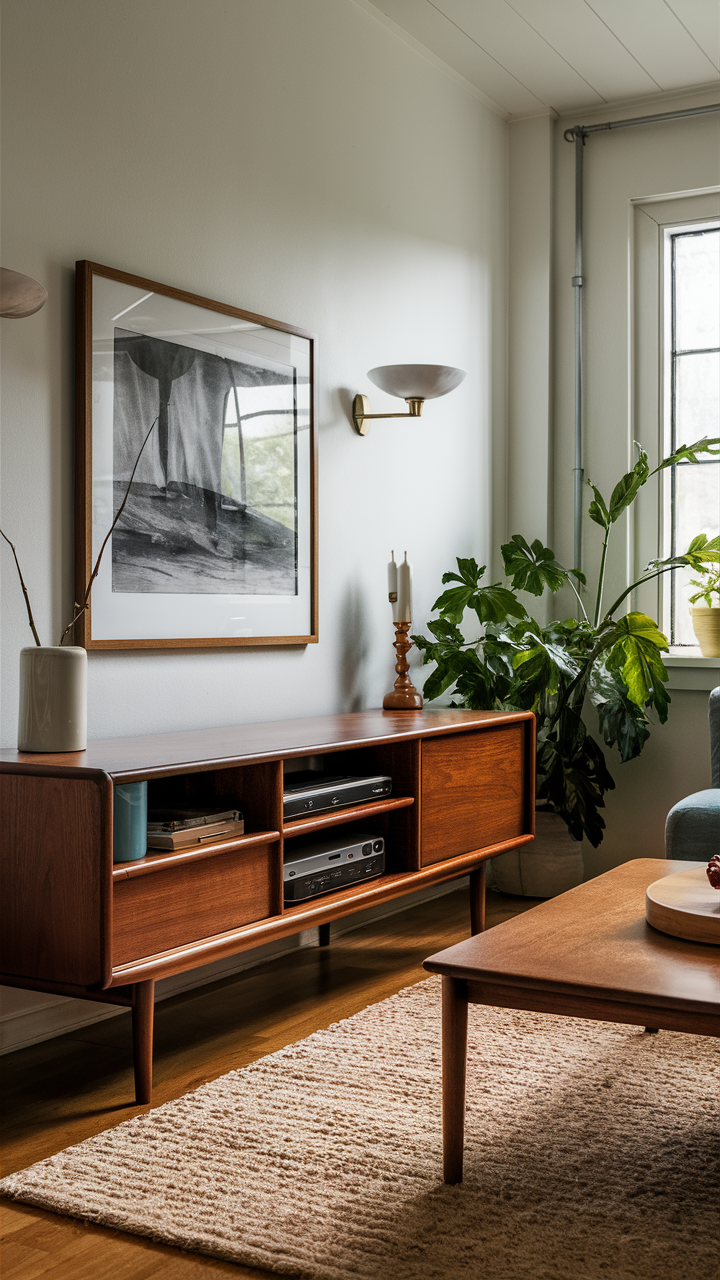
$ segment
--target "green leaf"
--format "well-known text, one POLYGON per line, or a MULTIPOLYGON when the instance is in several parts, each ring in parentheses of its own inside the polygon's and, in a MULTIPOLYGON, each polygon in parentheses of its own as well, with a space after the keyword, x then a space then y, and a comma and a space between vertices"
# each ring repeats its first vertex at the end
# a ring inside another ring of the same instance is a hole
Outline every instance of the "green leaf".
POLYGON ((668 675, 661 658, 661 650, 668 650, 668 641, 651 618, 638 612, 631 612, 615 624, 608 636, 609 651, 606 662, 608 669, 618 673, 626 686, 629 700, 639 706, 654 705, 662 722, 666 719, 669 698, 664 688, 668 675))
MULTIPOLYGON (((442 641, 455 646, 462 646, 466 643, 463 636, 458 627, 447 618, 442 618, 428 622, 428 628, 438 641, 442 641)), ((410 637, 415 641, 416 637, 410 637)))
POLYGON ((484 664, 478 660, 475 664, 467 664, 459 674, 456 687, 456 692, 462 699, 460 704, 470 710, 490 710, 496 708, 499 690, 497 681, 493 679, 484 664))
POLYGON ((617 674, 609 671, 602 661, 597 661, 591 672, 588 686, 591 699, 597 708, 599 724, 604 740, 609 747, 617 744, 623 763, 639 755, 650 734, 650 723, 643 709, 629 699, 626 686, 617 674))
POLYGON ((485 573, 485 566, 479 567, 474 558, 462 558, 458 557, 457 562, 458 568, 462 581, 471 586, 477 586, 479 581, 485 573))
POLYGON ((593 650, 597 641, 597 633, 586 621, 573 618, 552 621, 543 629, 543 636, 550 642, 561 646, 572 658, 579 659, 587 657, 593 650))
POLYGON ((703 533, 693 539, 686 552, 675 556, 649 562, 644 573, 655 573, 659 570, 675 567, 688 566, 698 573, 706 572, 704 565, 718 563, 720 559, 720 536, 709 541, 703 533))
POLYGON ((585 481, 592 490, 594 494, 594 499, 590 504, 588 512, 591 519, 606 531, 609 527, 611 522, 609 513, 603 497, 598 488, 589 480, 585 481))
POLYGON ((457 691, 463 696, 463 701, 460 705, 465 705, 472 709, 493 709, 494 702, 493 682, 487 670, 474 649, 462 651, 447 651, 437 657, 438 665, 425 682, 423 693, 426 699, 430 701, 438 697, 457 682, 457 691))
POLYGON ((720 437, 705 437, 690 445, 682 445, 671 455, 662 461, 653 474, 682 462, 695 463, 699 461, 698 454, 707 454, 714 458, 720 455, 720 437))
POLYGON ((568 582, 568 572, 555 560, 554 553, 537 538, 530 546, 521 535, 514 534, 508 544, 503 544, 501 548, 506 575, 512 579, 513 590, 526 590, 536 596, 541 596, 546 586, 553 592, 560 590, 568 582))
POLYGON ((527 617, 527 613, 524 607, 512 592, 499 584, 494 584, 485 588, 480 588, 476 593, 471 605, 474 609, 481 623, 502 623, 509 617, 520 619, 527 617))
POLYGON ((481 623, 504 623, 508 617, 520 619, 527 616, 525 608, 511 591, 497 583, 484 587, 465 585, 448 589, 434 602, 433 609, 441 613, 442 617, 454 624, 460 623, 466 610, 471 609, 476 613, 481 623))
POLYGON ((706 534, 699 534, 692 540, 685 556, 689 564, 693 560, 698 560, 702 563, 720 563, 720 535, 708 541, 706 534))
POLYGON ((512 667, 520 683, 528 693, 531 689, 535 696, 556 694, 564 681, 571 682, 579 672, 580 668, 563 647, 549 642, 541 635, 531 635, 525 637, 525 647, 517 651, 512 659, 512 667))
POLYGON ((467 586, 462 586, 449 589, 440 596, 434 603, 432 608, 439 611, 444 617, 457 624, 461 622, 466 608, 475 592, 473 587, 467 586))
POLYGON ((616 522, 620 515, 634 500, 639 490, 645 483, 649 475, 649 469, 646 452, 638 445, 639 457, 632 470, 621 478, 612 493, 609 506, 609 518, 612 523, 616 522))
POLYGON ((442 579, 443 584, 454 581, 468 587, 477 588, 479 582, 486 570, 486 566, 479 566, 473 558, 458 558, 456 560, 459 572, 447 572, 443 574, 442 579))
POLYGON ((424 694, 427 700, 432 700, 438 697, 456 681, 461 668, 462 653, 449 654, 443 659, 438 661, 436 669, 428 676, 423 689, 424 694))
POLYGON ((470 587, 476 587, 486 570, 486 566, 479 566, 474 558, 463 558, 457 557, 456 562, 460 573, 450 572, 443 573, 442 583, 454 581, 470 587))
POLYGON ((666 638, 652 618, 638 611, 634 611, 629 613, 615 623, 614 628, 617 635, 639 638, 651 642, 657 649, 667 651, 669 646, 666 638))

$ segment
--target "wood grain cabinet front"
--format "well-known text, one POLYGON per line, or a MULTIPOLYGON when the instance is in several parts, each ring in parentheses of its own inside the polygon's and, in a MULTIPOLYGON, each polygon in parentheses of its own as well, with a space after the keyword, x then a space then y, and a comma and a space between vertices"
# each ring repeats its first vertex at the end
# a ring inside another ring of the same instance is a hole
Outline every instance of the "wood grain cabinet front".
POLYGON ((269 843, 159 870, 151 874, 115 881, 113 900, 113 967, 188 945, 209 937, 267 918, 279 911, 279 852, 277 843, 269 843))
POLYGON ((107 940, 111 887, 107 854, 102 856, 111 839, 112 793, 111 780, 99 771, 95 776, 65 777, 39 776, 8 772, 0 775, 0 857, 2 873, 2 894, 0 898, 0 968, 6 979, 18 976, 31 982, 48 980, 57 984, 99 985, 109 979, 107 940))
POLYGON ((0 958, 2 983, 131 1008, 137 1101, 151 1102, 154 982, 318 926, 321 945, 329 943, 329 922, 470 873, 470 918, 473 933, 483 930, 485 861, 499 852, 533 840, 534 718, 529 712, 472 711, 446 708, 419 712, 368 711, 252 725, 228 726, 124 739, 90 740, 84 752, 53 754, 0 751, 0 958), (113 864, 114 787, 144 780, 152 808, 240 808, 244 814, 245 834, 230 842, 113 864), (386 866, 381 876, 284 908, 282 891, 283 850, 299 836, 322 839, 351 822, 386 840, 386 866), (390 775, 394 787, 389 797, 301 820, 283 820, 284 770, 303 767, 323 759, 326 775, 390 775))
POLYGON ((422 742, 421 787, 421 865, 426 866, 520 837, 528 830, 527 819, 525 724, 519 723, 485 729, 479 732, 433 738, 422 742))

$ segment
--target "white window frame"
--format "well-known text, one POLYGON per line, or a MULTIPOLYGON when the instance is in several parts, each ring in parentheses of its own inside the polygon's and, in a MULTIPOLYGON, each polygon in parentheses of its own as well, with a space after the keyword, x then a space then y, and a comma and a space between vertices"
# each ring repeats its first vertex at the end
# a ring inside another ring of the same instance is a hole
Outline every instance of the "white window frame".
MULTIPOLYGON (((675 236, 685 233, 694 233, 710 230, 720 230, 720 216, 702 221, 695 219, 683 224, 666 225, 663 230, 663 256, 661 289, 662 305, 662 359, 661 373, 663 386, 661 428, 662 450, 666 457, 670 452, 672 443, 672 331, 671 315, 672 301, 672 241, 675 236)), ((671 555, 672 533, 672 481, 671 468, 662 473, 661 513, 662 517, 662 537, 660 554, 664 557, 671 555)), ((666 574, 660 584, 661 627, 670 638, 672 631, 672 574, 666 574)), ((672 649, 681 655, 687 653, 689 646, 679 645, 672 649)), ((680 439, 676 444, 691 443, 680 439)))
MULTIPOLYGON (((647 451, 651 469, 665 456, 669 430, 669 411, 665 308, 666 292, 670 289, 666 261, 666 233, 697 228, 720 219, 720 186, 644 197, 629 200, 629 419, 628 460, 632 466, 637 456, 635 440, 647 451)), ((637 578, 648 561, 664 555, 670 490, 666 472, 661 474, 656 484, 648 483, 628 515, 628 582, 637 578)), ((703 658, 698 651, 683 646, 671 651, 666 666, 688 668, 680 680, 675 676, 673 687, 709 689, 718 683, 718 659, 703 658)), ((633 594, 632 606, 668 623, 670 591, 664 575, 633 594)))

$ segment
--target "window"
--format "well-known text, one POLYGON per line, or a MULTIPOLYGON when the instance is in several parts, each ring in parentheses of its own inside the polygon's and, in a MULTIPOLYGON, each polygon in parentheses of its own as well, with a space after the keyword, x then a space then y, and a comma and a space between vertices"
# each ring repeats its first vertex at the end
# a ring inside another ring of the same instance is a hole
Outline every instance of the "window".
POLYGON ((293 405, 297 390, 289 384, 287 410, 267 407, 277 403, 278 392, 275 386, 237 387, 227 395, 223 438, 221 479, 224 509, 242 512, 248 507, 257 514, 277 522, 294 532, 296 521, 296 476, 295 439, 293 405))
MULTIPOLYGON (((719 433, 720 405, 720 225, 714 222, 664 228, 664 456, 682 444, 719 433)), ((714 538, 720 531, 720 460, 708 460, 695 464, 681 463, 665 474, 664 512, 665 556, 682 552, 698 532, 714 538)), ((691 626, 689 608, 691 570, 672 570, 668 589, 664 590, 664 623, 672 646, 693 646, 697 643, 691 626)))

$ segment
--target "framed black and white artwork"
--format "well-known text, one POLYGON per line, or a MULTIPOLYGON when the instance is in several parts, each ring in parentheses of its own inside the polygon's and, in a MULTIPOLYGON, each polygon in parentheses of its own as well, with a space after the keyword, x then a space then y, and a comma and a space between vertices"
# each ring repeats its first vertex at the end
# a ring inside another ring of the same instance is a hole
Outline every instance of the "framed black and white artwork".
POLYGON ((77 370, 76 599, 81 601, 103 542, 124 500, 124 507, 105 550, 79 630, 87 649, 215 647, 307 644, 317 640, 316 387, 317 341, 304 330, 84 260, 77 264, 77 370))

